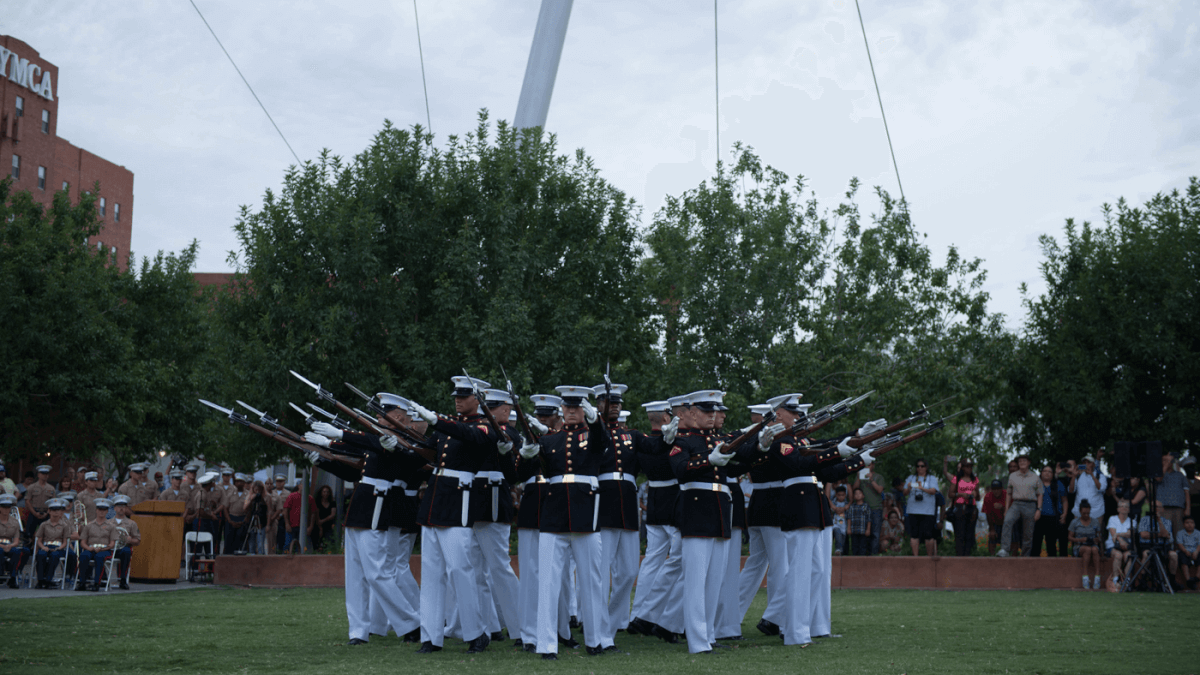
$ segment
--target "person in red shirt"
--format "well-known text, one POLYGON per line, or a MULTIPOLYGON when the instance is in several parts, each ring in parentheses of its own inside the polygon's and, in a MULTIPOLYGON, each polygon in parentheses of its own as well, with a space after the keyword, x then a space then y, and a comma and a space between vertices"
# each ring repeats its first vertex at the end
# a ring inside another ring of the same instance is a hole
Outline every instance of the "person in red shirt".
MULTIPOLYGON (((301 492, 298 486, 288 496, 283 504, 287 515, 285 523, 286 528, 285 549, 289 549, 293 541, 298 541, 302 509, 301 492)), ((311 547, 311 538, 314 526, 316 510, 316 503, 311 493, 308 497, 308 521, 306 525, 307 538, 311 547)))
POLYGON ((991 489, 984 495, 982 510, 987 519, 989 527, 989 538, 988 543, 989 555, 994 555, 1000 541, 1006 508, 1006 493, 1000 480, 992 480, 991 489))

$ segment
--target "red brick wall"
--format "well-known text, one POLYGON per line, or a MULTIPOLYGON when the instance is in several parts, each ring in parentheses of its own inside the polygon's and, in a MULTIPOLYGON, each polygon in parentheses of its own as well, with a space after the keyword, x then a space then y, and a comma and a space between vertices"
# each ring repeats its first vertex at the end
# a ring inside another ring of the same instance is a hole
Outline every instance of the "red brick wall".
POLYGON ((74 202, 82 190, 92 190, 96 181, 100 182, 100 196, 104 197, 106 205, 102 232, 89 243, 95 247, 99 242, 107 252, 117 246, 117 258, 122 270, 126 267, 131 244, 133 208, 133 172, 84 150, 57 136, 58 106, 60 98, 58 68, 44 59, 25 42, 10 36, 0 36, 0 45, 36 65, 51 75, 53 100, 49 101, 10 79, 11 61, 7 64, 0 82, 0 175, 11 176, 13 155, 19 155, 21 163, 20 177, 13 183, 14 190, 29 191, 37 202, 49 205, 64 181, 69 183, 69 196, 74 202), (47 169, 44 189, 38 186, 38 167, 47 169), (42 111, 50 113, 48 133, 42 131, 42 111), (16 117, 17 96, 24 100, 24 116, 16 117), (120 221, 115 220, 116 204, 120 204, 120 221))

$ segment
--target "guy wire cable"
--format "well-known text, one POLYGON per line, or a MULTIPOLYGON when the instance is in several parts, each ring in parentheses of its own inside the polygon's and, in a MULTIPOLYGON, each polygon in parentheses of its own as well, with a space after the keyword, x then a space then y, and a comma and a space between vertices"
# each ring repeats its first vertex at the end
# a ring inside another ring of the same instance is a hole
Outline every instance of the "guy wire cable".
POLYGON ((720 116, 719 111, 719 58, 718 27, 717 8, 718 0, 714 0, 714 69, 715 89, 714 87, 715 107, 716 149, 716 159, 718 174, 720 173, 721 163, 721 155, 719 135, 720 116))
POLYGON ((856 8, 863 36, 871 72, 879 103, 884 126, 890 152, 901 196, 907 211, 907 202, 905 198, 901 180, 887 123, 880 92, 869 48, 867 37, 859 3, 859 0, 855 0, 856 8))
POLYGON ((427 116, 427 131, 432 134, 431 118, 430 114, 428 93, 423 58, 423 51, 420 34, 419 25, 419 18, 417 12, 417 1, 413 0, 414 14, 418 44, 421 70, 427 116))
POLYGON ((194 0, 189 0, 193 7, 233 66, 240 77, 262 109, 270 122, 295 158, 298 166, 303 164, 290 145, 283 133, 273 119, 257 95, 215 33, 196 4, 194 0))

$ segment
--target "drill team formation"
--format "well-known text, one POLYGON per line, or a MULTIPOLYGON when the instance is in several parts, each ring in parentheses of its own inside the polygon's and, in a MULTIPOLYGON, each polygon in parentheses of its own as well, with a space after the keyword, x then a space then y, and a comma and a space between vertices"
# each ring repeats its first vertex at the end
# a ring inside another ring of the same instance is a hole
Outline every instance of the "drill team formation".
POLYGON ((752 426, 726 431, 724 392, 706 389, 642 405, 652 426, 649 434, 626 427, 622 399, 628 385, 605 382, 594 387, 566 385, 532 396, 533 414, 526 414, 510 382, 504 390, 466 374, 452 378, 454 414, 441 414, 394 393, 365 394, 347 382, 348 389, 366 401, 369 413, 342 403, 329 391, 291 371, 341 414, 326 422, 305 414, 311 429, 300 435, 243 402, 262 422, 202 399, 237 423, 304 453, 313 465, 355 485, 345 515, 345 601, 351 646, 392 631, 426 654, 442 650, 447 638, 466 642, 470 654, 482 652, 506 631, 517 646, 552 661, 561 647, 578 648, 570 629, 576 616, 589 656, 616 649, 617 632, 655 636, 670 644, 685 642, 689 653, 707 653, 741 639, 741 625, 765 576, 768 604, 756 628, 800 649, 831 634, 832 517, 822 482, 839 480, 873 463, 875 458, 943 427, 948 416, 930 422, 928 406, 899 421, 870 420, 850 435, 816 440, 812 434, 850 412, 873 392, 813 409, 799 393, 785 393, 750 407, 752 426), (639 564, 638 474, 647 482, 645 557, 639 564), (417 582, 408 564, 418 533, 421 540, 421 583, 417 582), (516 520, 519 578, 509 560, 510 532, 516 520), (748 473, 753 489, 747 506, 737 478, 748 473), (740 565, 743 532, 751 544, 746 566, 740 565), (515 514, 510 487, 524 485, 515 514))

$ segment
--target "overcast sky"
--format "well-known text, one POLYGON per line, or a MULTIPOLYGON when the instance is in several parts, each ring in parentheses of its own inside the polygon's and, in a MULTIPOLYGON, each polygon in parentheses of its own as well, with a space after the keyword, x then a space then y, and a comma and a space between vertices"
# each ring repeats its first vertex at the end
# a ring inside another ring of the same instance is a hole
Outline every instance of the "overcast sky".
MULTIPOLYGON (((1194 2, 942 2, 931 0, 862 0, 862 9, 904 185, 915 221, 939 259, 950 245, 986 261, 993 309, 1007 314, 1014 329, 1021 322, 1020 282, 1039 290, 1037 235, 1060 233, 1065 217, 1099 221, 1101 204, 1123 196, 1136 203, 1200 174, 1200 15, 1194 2)), ((0 32, 22 39, 60 68, 58 135, 135 172, 133 250, 143 256, 201 241, 199 271, 224 271, 239 205, 256 205, 294 160, 187 0, 154 1, 8 0, 0 17, 0 32)), ((643 205, 647 224, 666 194, 677 194, 713 174, 715 159, 713 4, 703 1, 576 0, 547 123, 565 151, 584 147, 609 179, 643 205)), ((853 0, 721 2, 719 17, 722 151, 743 140, 779 170, 806 175, 826 205, 834 206, 851 176, 898 193, 853 0)), ((426 122, 412 3, 404 0, 339 3, 195 0, 302 160, 313 159, 324 147, 348 158, 364 149, 385 118, 403 126, 426 122)), ((497 118, 513 118, 540 1, 418 0, 433 129, 439 140, 471 130, 481 107, 497 118)))

